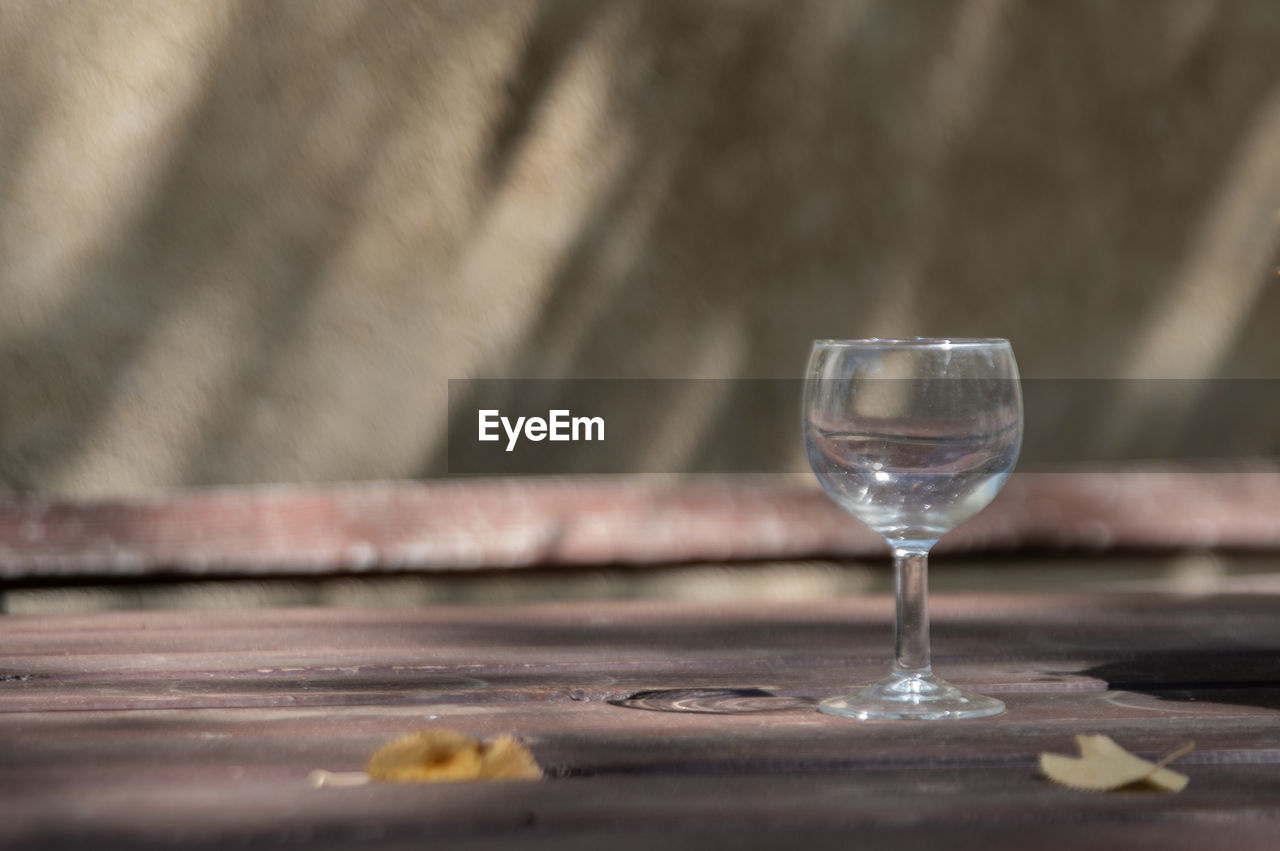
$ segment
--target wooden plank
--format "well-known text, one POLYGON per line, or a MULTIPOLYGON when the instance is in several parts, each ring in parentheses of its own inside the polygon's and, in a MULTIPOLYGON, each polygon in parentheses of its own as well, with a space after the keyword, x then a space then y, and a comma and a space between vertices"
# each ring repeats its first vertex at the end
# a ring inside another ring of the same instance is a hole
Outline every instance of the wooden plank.
POLYGON ((1252 768, 1280 763, 1280 750, 1274 742, 1276 712, 1262 713, 1224 703, 1207 730, 1204 714, 1156 716, 1147 711, 1105 701, 1101 695, 1024 695, 1012 701, 1009 715, 981 722, 911 726, 909 736, 901 724, 867 724, 801 711, 764 715, 719 716, 642 712, 591 701, 569 707, 551 704, 483 705, 460 703, 424 711, 407 707, 307 710, 89 712, 0 718, 0 790, 89 794, 102 786, 188 782, 227 786, 270 779, 297 785, 311 769, 356 770, 378 745, 407 731, 442 724, 482 736, 514 732, 526 741, 542 763, 560 777, 679 775, 750 776, 850 775, 901 770, 924 772, 1011 770, 1029 779, 1039 750, 1065 751, 1084 720, 1136 750, 1154 757, 1188 737, 1198 738, 1199 749, 1179 764, 1195 777, 1205 767, 1234 767, 1253 778, 1252 768), (1079 707, 1083 700, 1111 707, 1109 718, 1079 707))
MULTIPOLYGON (((879 595, 800 604, 707 604, 658 601, 377 609, 298 609, 188 612, 123 612, 76 616, 11 616, 0 620, 0 636, 10 665, 43 665, 47 671, 62 673, 141 670, 173 664, 190 670, 251 669, 293 662, 338 665, 377 657, 394 664, 456 664, 463 655, 476 664, 626 663, 659 655, 663 659, 757 657, 813 660, 879 658, 887 655, 892 615, 892 599, 879 595)), ((1271 649, 1278 639, 1276 598, 1269 595, 1162 596, 1142 594, 1076 595, 948 595, 932 599, 935 647, 940 656, 964 659, 1074 658, 1103 651, 1114 660, 1151 652, 1230 650, 1242 658, 1271 649)))
MULTIPOLYGON (((206 706, 339 705, 497 700, 620 699, 647 689, 763 689, 781 697, 828 696, 883 675, 891 646, 891 600, 854 598, 820 604, 705 606, 669 602, 446 608, 384 611, 355 609, 172 613, 122 613, 69 617, 11 617, 0 621, 0 642, 7 650, 0 666, 0 712, 206 706)), ((1000 693, 1199 688, 1280 687, 1274 598, 1255 596, 1176 598, 1135 595, 1057 597, 940 595, 934 601, 936 667, 950 679, 1000 693)))
POLYGON ((645 712, 601 702, 561 704, 552 701, 513 703, 457 702, 426 707, 386 706, 80 712, 0 716, 0 788, 47 784, 60 787, 97 783, 112 775, 141 778, 205 772, 217 776, 303 776, 312 769, 357 770, 378 746, 405 733, 442 726, 483 737, 505 734, 519 735, 544 767, 557 776, 669 774, 827 773, 858 770, 925 769, 952 766, 1020 766, 1031 772, 1040 751, 1071 752, 1076 732, 1105 732, 1134 751, 1155 758, 1192 739, 1198 747, 1180 766, 1280 764, 1280 743, 1276 743, 1276 691, 1266 696, 1272 708, 1234 702, 1240 695, 1200 692, 1200 706, 1132 702, 1133 694, 1022 694, 1011 697, 1007 714, 981 722, 904 726, 889 722, 867 723, 821 715, 811 706, 770 713, 718 714, 645 712))
MULTIPOLYGON (((582 645, 583 652, 604 653, 641 645, 668 647, 696 644, 734 653, 740 643, 807 647, 816 634, 891 622, 893 602, 887 595, 809 601, 708 603, 658 600, 571 602, 402 608, 301 608, 236 610, 107 612, 71 615, 10 616, 0 620, 6 652, 92 653, 101 648, 123 655, 160 646, 178 651, 320 646, 333 649, 360 644, 422 647, 424 642, 503 646, 517 653, 547 645, 582 645)), ((1167 629, 1178 626, 1190 642, 1221 635, 1270 640, 1280 633, 1274 623, 1280 599, 1273 595, 1234 594, 1178 595, 1137 593, 1019 594, 947 594, 934 594, 929 605, 937 625, 953 629, 1018 631, 1032 625, 1087 643, 1101 628, 1108 631, 1099 644, 1124 634, 1139 642, 1160 641, 1167 629)))
MULTIPOLYGON (((540 782, 312 790, 304 782, 309 767, 350 768, 395 728, 387 717, 314 716, 303 725, 283 716, 270 736, 261 733, 262 713, 239 725, 220 724, 211 712, 193 720, 182 713, 125 713, 133 720, 86 715, 76 719, 86 735, 63 728, 57 748, 40 741, 26 744, 22 764, 0 772, 0 790, 13 808, 0 825, 0 842, 49 845, 103 842, 105 836, 131 845, 179 846, 296 844, 361 839, 380 848, 411 839, 447 839, 473 848, 475 840, 528 837, 530 824, 539 827, 533 838, 547 841, 613 834, 621 842, 657 821, 675 842, 686 836, 723 836, 726 825, 746 825, 776 841, 799 831, 924 831, 936 840, 945 833, 981 824, 1008 842, 1031 827, 1096 828, 1114 840, 1116 827, 1214 825, 1222 842, 1237 824, 1277 820, 1280 783, 1273 763, 1225 758, 1180 763, 1193 783, 1179 796, 1130 794, 1109 796, 1065 791, 1035 778, 1033 750, 1049 738, 1005 737, 1005 750, 964 757, 946 743, 955 730, 988 730, 991 724, 931 725, 923 748, 896 725, 864 725, 817 715, 803 725, 738 718, 662 718, 687 723, 683 730, 658 723, 630 737, 606 739, 559 724, 559 741, 519 725, 523 716, 469 710, 449 722, 479 733, 501 728, 523 731, 544 761, 594 755, 597 761, 540 782), (157 715, 188 722, 180 738, 155 731, 157 715), (100 720, 115 726, 115 739, 107 744, 94 726, 100 720), (816 750, 838 746, 852 758, 842 762, 816 750), (599 756, 616 751, 619 761, 601 765, 599 756), (892 758, 894 751, 916 755, 914 763, 892 758), (918 757, 936 746, 944 750, 931 760, 918 757), (796 748, 810 747, 812 760, 806 762, 796 748), (670 758, 668 765, 654 759, 654 749, 670 758)), ((544 724, 557 713, 543 709, 544 724)))
MULTIPOLYGON (((502 702, 584 702, 622 699, 646 690, 763 689, 787 703, 839 693, 883 674, 885 647, 847 638, 868 630, 886 633, 888 601, 849 600, 812 608, 744 606, 719 611, 712 619, 702 606, 642 603, 601 606, 546 606, 383 613, 360 610, 128 615, 8 620, 0 626, 13 668, 0 673, 0 711, 224 707, 491 704, 502 702)), ((938 665, 951 679, 1004 695, 1013 706, 1023 694, 1086 694, 1118 689, 1146 691, 1141 713, 1178 711, 1197 697, 1237 693, 1236 701, 1271 711, 1277 687, 1272 603, 1244 597, 1187 600, 1175 598, 942 598, 936 600, 935 611, 944 620, 967 616, 969 627, 944 636, 954 651, 939 656, 938 665), (999 617, 1019 610, 1020 619, 999 617)))
MULTIPOLYGON (((765 478, 710 478, 681 483, 602 479, 378 483, 311 488, 234 488, 95 502, 34 500, 0 503, 0 578, 19 579, 157 575, 302 575, 340 571, 403 570, 438 571, 578 564, 638 564, 879 554, 884 544, 841 512, 817 489, 785 475, 765 478)), ((991 551, 1033 548, 1280 548, 1280 472, 1271 466, 1239 472, 1111 471, 1017 474, 990 508, 942 542, 943 551, 991 551)))
POLYGON ((581 847, 588 838, 615 847, 684 847, 738 836, 750 848, 813 835, 856 847, 863 841, 903 840, 918 848, 944 840, 952 847, 977 847, 975 840, 1002 842, 996 847, 1023 847, 1029 835, 1047 835, 1035 847, 1071 847, 1051 840, 1058 833, 1097 840, 1087 847, 1116 847, 1117 839, 1163 840, 1168 848, 1217 847, 1273 848, 1276 824, 1268 805, 1280 789, 1264 769, 1229 768, 1203 771, 1203 781, 1178 796, 1088 795, 1051 788, 1018 769, 847 773, 801 777, 649 777, 564 779, 539 783, 463 784, 428 788, 384 785, 353 789, 308 789, 299 784, 246 780, 213 788, 203 783, 102 787, 70 799, 49 800, 24 794, 12 799, 20 816, 0 826, 0 843, 43 847, 92 846, 110 837, 112 847, 337 847, 343 844, 395 848, 436 841, 467 848, 483 848, 516 841, 536 847, 581 847))

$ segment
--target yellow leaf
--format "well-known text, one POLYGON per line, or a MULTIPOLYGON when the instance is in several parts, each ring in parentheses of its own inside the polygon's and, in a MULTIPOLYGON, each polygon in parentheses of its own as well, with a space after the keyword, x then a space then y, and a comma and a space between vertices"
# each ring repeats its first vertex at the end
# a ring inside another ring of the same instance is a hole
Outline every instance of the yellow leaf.
POLYGON ((541 779, 542 771, 527 748, 511 736, 501 736, 482 746, 483 750, 481 755, 482 775, 485 779, 541 779))
POLYGON ((451 782, 490 779, 539 779, 543 774, 529 751, 511 736, 502 736, 494 740, 483 742, 456 731, 436 729, 419 732, 394 741, 375 752, 367 764, 367 772, 373 780, 404 782, 451 782))
POLYGON ((1101 791, 1108 791, 1139 783, 1145 783, 1168 792, 1178 792, 1187 785, 1188 777, 1164 767, 1167 763, 1188 752, 1194 747, 1193 743, 1186 744, 1154 764, 1126 751, 1106 735, 1076 735, 1076 740, 1081 755, 1077 758, 1048 753, 1040 754, 1040 767, 1043 774, 1052 781, 1074 789, 1101 791))

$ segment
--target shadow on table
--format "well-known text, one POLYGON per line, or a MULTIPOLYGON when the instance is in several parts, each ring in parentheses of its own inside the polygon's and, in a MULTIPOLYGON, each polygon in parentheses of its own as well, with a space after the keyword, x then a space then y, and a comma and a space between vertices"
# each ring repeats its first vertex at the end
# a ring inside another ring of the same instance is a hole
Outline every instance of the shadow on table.
POLYGON ((1235 650, 1229 649, 1170 651, 1144 654, 1092 667, 1079 672, 1106 681, 1110 691, 1127 691, 1151 696, 1167 702, 1202 702, 1225 703, 1280 710, 1280 649, 1251 648, 1235 650))

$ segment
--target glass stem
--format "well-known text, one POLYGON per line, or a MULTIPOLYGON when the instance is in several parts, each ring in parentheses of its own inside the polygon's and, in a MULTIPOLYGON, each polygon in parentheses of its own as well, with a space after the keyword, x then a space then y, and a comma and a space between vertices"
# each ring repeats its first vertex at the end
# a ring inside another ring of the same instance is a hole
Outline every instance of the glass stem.
POLYGON ((896 603, 894 675, 904 677, 928 676, 931 672, 931 660, 927 598, 928 570, 928 549, 894 547, 896 603))

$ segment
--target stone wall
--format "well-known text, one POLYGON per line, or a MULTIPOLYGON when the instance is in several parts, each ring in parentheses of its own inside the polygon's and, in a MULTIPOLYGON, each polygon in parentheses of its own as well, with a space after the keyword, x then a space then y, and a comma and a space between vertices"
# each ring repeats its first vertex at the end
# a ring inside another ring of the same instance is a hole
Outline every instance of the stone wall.
MULTIPOLYGON (((944 335, 1010 337, 1028 378, 1280 378, 1280 5, 1269 0, 1024 3, 1005 0, 358 2, 354 0, 78 0, 74 3, 15 0, 0 5, 0 492, 101 496, 191 485, 417 477, 444 474, 450 377, 781 377, 799 374, 812 337, 944 335)), ((697 442, 762 440, 718 425, 715 410, 672 410, 672 428, 697 442)), ((1139 446, 1158 412, 1128 412, 1126 439, 1139 446)), ((1250 426, 1273 453, 1276 401, 1250 426)))

